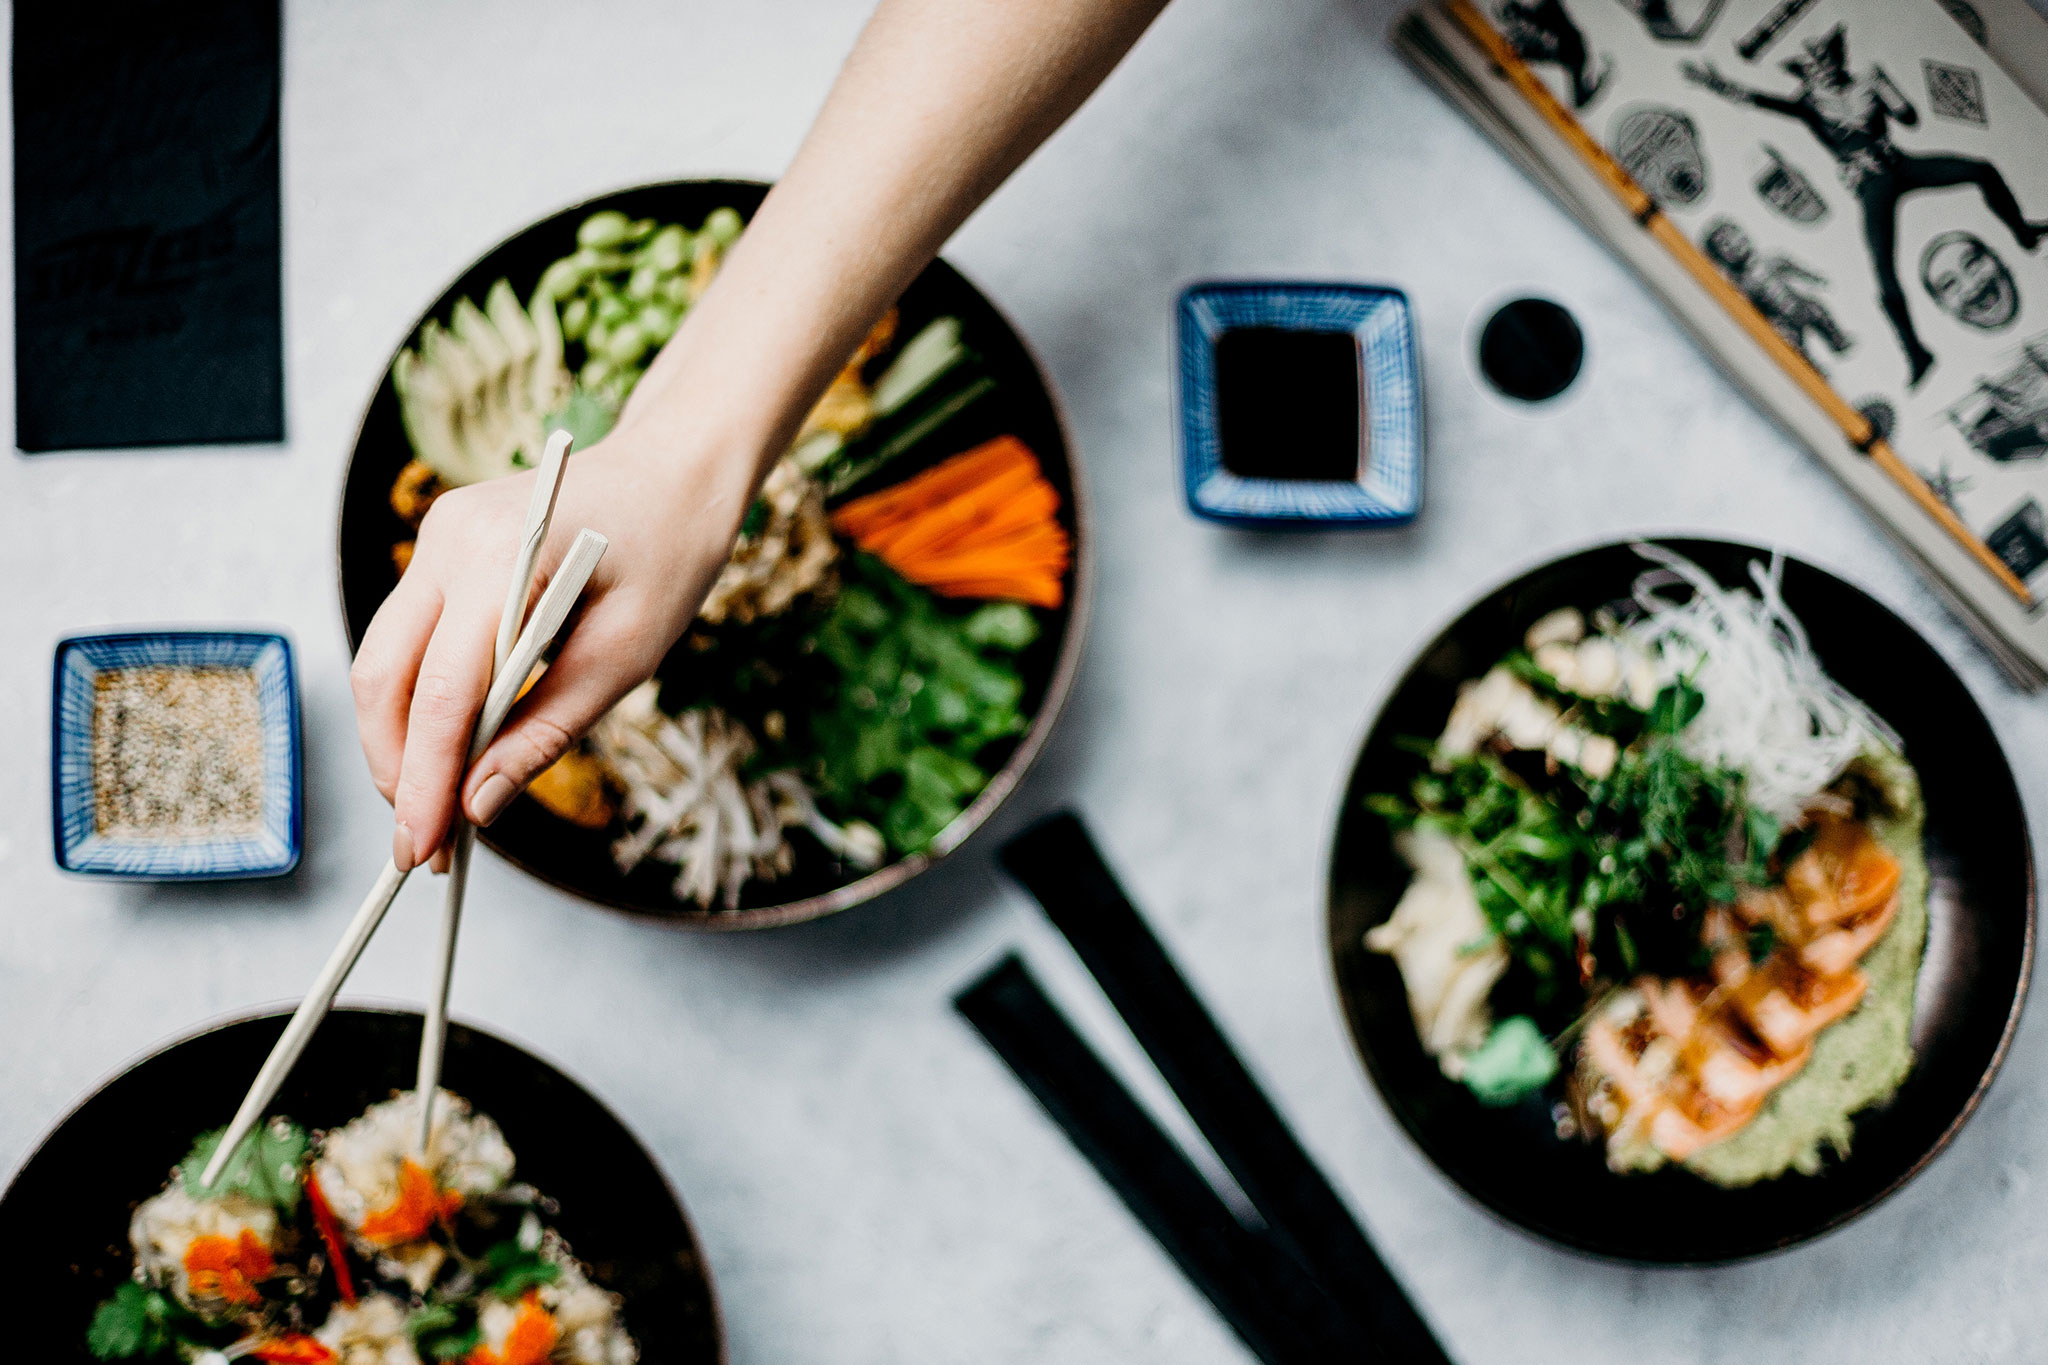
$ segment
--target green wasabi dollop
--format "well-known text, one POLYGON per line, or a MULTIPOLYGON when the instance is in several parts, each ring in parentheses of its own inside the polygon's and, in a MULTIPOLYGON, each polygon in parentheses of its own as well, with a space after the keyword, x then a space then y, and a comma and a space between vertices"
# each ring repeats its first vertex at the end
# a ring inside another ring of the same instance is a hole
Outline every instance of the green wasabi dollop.
POLYGON ((1525 1015, 1515 1015, 1496 1023, 1483 1045, 1463 1057, 1459 1079, 1483 1104, 1504 1107, 1545 1086, 1559 1070, 1556 1055, 1532 1019, 1525 1015))

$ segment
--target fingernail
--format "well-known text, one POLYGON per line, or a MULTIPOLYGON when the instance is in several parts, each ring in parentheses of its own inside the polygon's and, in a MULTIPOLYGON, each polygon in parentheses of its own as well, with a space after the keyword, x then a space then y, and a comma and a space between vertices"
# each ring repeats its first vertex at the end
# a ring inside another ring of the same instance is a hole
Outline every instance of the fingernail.
POLYGON ((472 821, 479 826, 488 826, 500 816, 516 793, 515 786, 501 773, 492 773, 479 786, 470 801, 472 821))
POLYGON ((452 856, 448 845, 444 843, 435 853, 429 861, 429 870, 436 875, 445 875, 448 871, 452 860, 452 856))
POLYGON ((392 860, 395 867, 401 872, 409 872, 415 864, 414 840, 409 827, 405 822, 400 822, 395 826, 392 849, 392 860))

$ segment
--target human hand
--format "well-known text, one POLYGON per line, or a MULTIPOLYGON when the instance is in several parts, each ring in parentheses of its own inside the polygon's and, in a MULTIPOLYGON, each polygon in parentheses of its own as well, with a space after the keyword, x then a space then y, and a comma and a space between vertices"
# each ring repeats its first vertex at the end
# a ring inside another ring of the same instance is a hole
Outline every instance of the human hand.
POLYGON ((473 729, 490 681, 496 632, 535 477, 531 472, 451 490, 436 499, 423 522, 410 566, 367 628, 351 674, 361 741, 377 788, 394 806, 393 862, 405 871, 441 849, 460 805, 472 823, 487 825, 622 695, 648 677, 691 620, 726 558, 752 492, 755 463, 748 455, 699 445, 654 421, 627 422, 589 450, 571 455, 537 572, 536 597, 583 526, 600 531, 610 542, 552 663, 466 777, 464 770, 473 729))

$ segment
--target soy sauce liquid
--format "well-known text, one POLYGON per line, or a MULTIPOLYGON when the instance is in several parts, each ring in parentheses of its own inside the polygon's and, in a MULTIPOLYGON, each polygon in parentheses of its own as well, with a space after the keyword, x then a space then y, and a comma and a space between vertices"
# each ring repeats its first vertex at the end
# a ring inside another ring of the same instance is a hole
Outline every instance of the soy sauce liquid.
POLYGON ((1214 343, 1222 466, 1232 474, 1247 478, 1354 483, 1362 477, 1364 465, 1362 368, 1357 338, 1349 332, 1289 330, 1264 326, 1226 329, 1214 343))

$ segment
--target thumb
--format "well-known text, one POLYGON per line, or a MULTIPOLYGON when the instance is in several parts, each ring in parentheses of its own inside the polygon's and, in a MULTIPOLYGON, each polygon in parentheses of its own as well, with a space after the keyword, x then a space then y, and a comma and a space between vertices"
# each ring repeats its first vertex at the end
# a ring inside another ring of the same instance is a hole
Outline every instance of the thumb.
POLYGON ((463 788, 463 809, 472 823, 482 828, 494 822, 529 783, 563 756, 600 717, 642 678, 619 670, 616 660, 621 651, 600 644, 587 624, 572 635, 560 654, 522 700, 470 772, 463 788))

